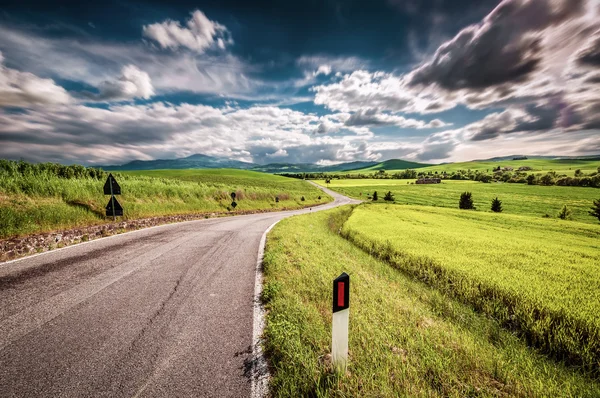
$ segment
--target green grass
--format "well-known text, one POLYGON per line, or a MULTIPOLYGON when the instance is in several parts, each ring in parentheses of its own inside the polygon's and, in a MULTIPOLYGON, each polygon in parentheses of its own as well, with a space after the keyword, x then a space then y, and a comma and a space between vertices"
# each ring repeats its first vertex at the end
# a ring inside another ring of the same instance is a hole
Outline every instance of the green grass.
MULTIPOLYGON (((148 217, 201 213, 230 213, 228 209, 231 203, 230 193, 236 191, 238 207, 232 213, 259 210, 293 209, 330 201, 330 197, 306 182, 277 176, 249 171, 220 169, 216 170, 165 170, 120 173, 116 180, 121 184, 123 194, 117 198, 124 208, 124 220, 148 217), (279 203, 274 202, 276 195, 280 199, 279 203), (306 201, 300 201, 303 195, 306 201)), ((0 170, 0 238, 4 238, 103 223, 108 222, 104 215, 104 209, 110 198, 102 193, 104 179, 88 178, 61 178, 48 173, 13 174, 0 170)))
POLYGON ((600 370, 600 226, 560 220, 535 219, 531 217, 428 207, 368 204, 356 208, 341 232, 357 245, 394 265, 400 269, 454 295, 463 301, 494 317, 507 326, 521 332, 529 343, 568 362, 584 365, 588 370, 600 370))
POLYGON ((597 397, 600 384, 575 370, 553 361, 526 346, 524 342, 503 328, 495 321, 476 312, 471 308, 376 259, 337 234, 348 212, 349 207, 284 219, 269 233, 265 257, 265 297, 268 310, 265 329, 266 349, 272 370, 271 393, 276 397, 335 396, 388 397, 597 397), (345 270, 351 276, 349 362, 348 373, 342 376, 332 375, 328 355, 330 351, 332 280, 345 270))
MULTIPOLYGON (((545 173, 549 171, 555 171, 560 174, 574 175, 575 170, 580 169, 585 173, 595 172, 600 166, 600 160, 584 160, 558 159, 554 160, 546 159, 528 159, 526 160, 488 161, 478 161, 460 162, 436 165, 425 165, 425 167, 418 167, 418 172, 455 172, 460 170, 487 171, 491 173, 494 168, 499 167, 511 167, 516 170, 522 166, 527 166, 532 168, 532 172, 536 174, 545 173)), ((392 173, 410 168, 417 169, 417 167, 403 164, 403 160, 397 163, 393 163, 398 161, 390 161, 385 165, 380 164, 368 168, 350 171, 341 174, 356 174, 360 173, 369 174, 377 171, 383 168, 387 173, 392 173)))
MULTIPOLYGON (((528 215, 539 217, 549 216, 555 218, 564 204, 573 211, 573 220, 590 223, 598 223, 598 220, 588 214, 594 200, 600 199, 600 190, 596 188, 526 185, 527 184, 489 183, 489 184, 473 181, 461 181, 445 180, 440 184, 421 185, 407 184, 415 180, 363 179, 350 179, 342 180, 332 179, 329 188, 351 197, 366 200, 367 195, 377 191, 379 196, 379 201, 383 201, 383 195, 390 190, 395 196, 396 203, 415 205, 423 205, 454 208, 458 208, 460 194, 466 191, 473 193, 474 203, 478 211, 490 211, 492 198, 498 197, 501 201, 505 213, 528 215)), ((323 181, 315 181, 323 186, 328 185, 323 181)))

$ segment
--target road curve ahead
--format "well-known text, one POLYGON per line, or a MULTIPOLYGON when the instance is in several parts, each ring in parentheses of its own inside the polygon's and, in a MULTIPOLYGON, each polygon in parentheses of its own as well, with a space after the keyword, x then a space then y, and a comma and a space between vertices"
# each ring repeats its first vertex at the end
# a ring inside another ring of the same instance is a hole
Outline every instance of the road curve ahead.
MULTIPOLYGON (((280 219, 311 210, 300 210, 194 221, 167 225, 115 236, 0 265, 0 397, 249 397, 251 389, 248 364, 252 353, 253 301, 257 255, 261 238, 267 228, 280 219)), ((326 189, 336 200, 311 211, 356 202, 326 189)))

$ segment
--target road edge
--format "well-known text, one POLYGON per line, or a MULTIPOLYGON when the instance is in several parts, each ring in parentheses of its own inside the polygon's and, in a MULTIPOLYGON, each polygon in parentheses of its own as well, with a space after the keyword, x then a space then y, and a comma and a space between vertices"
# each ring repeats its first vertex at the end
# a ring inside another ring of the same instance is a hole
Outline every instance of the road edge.
POLYGON ((265 323, 265 309, 261 300, 261 296, 263 288, 263 261, 267 235, 280 220, 278 220, 268 227, 262 236, 260 241, 255 272, 255 279, 253 319, 252 363, 251 376, 251 398, 265 398, 268 394, 268 384, 270 376, 268 365, 263 349, 263 334, 265 323))

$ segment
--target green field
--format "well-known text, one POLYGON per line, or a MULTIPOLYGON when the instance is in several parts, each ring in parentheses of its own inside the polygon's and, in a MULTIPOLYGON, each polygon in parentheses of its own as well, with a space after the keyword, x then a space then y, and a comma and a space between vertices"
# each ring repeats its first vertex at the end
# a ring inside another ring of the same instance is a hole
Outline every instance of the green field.
POLYGON ((533 173, 545 173, 549 171, 554 171, 560 174, 574 175, 575 170, 579 169, 585 173, 595 172, 600 166, 600 159, 590 160, 562 159, 528 159, 526 160, 488 161, 476 161, 462 162, 434 165, 427 165, 424 167, 417 167, 402 163, 403 161, 396 161, 397 163, 390 161, 364 169, 354 170, 337 174, 359 174, 357 173, 371 174, 383 169, 388 173, 392 173, 411 168, 415 169, 419 172, 436 172, 441 173, 445 172, 449 173, 461 170, 484 171, 492 172, 495 167, 511 167, 515 170, 522 166, 531 167, 533 173))
MULTIPOLYGON (((257 172, 224 169, 212 170, 168 170, 129 172, 116 175, 124 193, 117 198, 124 208, 124 220, 149 217, 200 213, 235 214, 243 211, 293 209, 330 201, 330 197, 306 182, 257 172), (237 192, 236 202, 238 206, 231 212, 231 192, 237 192), (276 203, 275 197, 281 199, 276 203)), ((104 215, 104 209, 109 199, 102 191, 107 173, 89 176, 85 168, 78 166, 70 168, 57 165, 47 167, 18 162, 3 161, 0 168, 0 238, 10 237, 110 222, 104 215)))
MULTIPOLYGON (((394 194, 396 203, 403 204, 458 208, 460 194, 467 191, 472 193, 475 205, 478 211, 490 211, 491 200, 496 197, 500 198, 505 213, 526 215, 556 218, 563 205, 567 205, 573 212, 573 220, 590 223, 595 223, 599 221, 588 214, 594 200, 600 199, 600 189, 594 188, 528 185, 524 184, 492 183, 484 183, 473 181, 463 181, 445 180, 440 184, 409 184, 415 180, 365 179, 332 179, 329 188, 351 197, 367 200, 367 195, 378 191, 379 201, 383 201, 383 197, 386 192, 390 191, 394 194)), ((322 179, 316 183, 324 186, 328 186, 322 179)))
MULTIPOLYGON (((527 347, 526 343, 491 318, 477 312, 436 288, 416 280, 368 254, 337 233, 348 215, 350 207, 289 218, 279 223, 268 236, 265 258, 265 283, 263 295, 268 310, 265 329, 266 349, 272 370, 271 395, 277 397, 331 396, 392 397, 406 396, 417 397, 597 397, 600 384, 576 370, 555 362, 527 347), (332 280, 344 270, 351 276, 349 363, 348 372, 340 377, 332 373, 330 365, 332 280)), ((420 249, 425 252, 439 243, 433 239, 420 249)), ((376 217, 383 206, 367 206, 364 211, 373 210, 376 217)), ((407 206, 389 206, 403 210, 407 206)), ((372 220, 366 220, 365 225, 373 225, 372 220)), ((431 208, 432 211, 453 211, 431 208)), ((592 226, 578 224, 584 229, 592 226)), ((498 227, 488 226, 490 232, 498 227)), ((489 216, 470 212, 476 216, 489 216)))
POLYGON ((455 295, 465 302, 501 321, 505 325, 521 331, 529 342, 562 359, 585 364, 588 369, 600 368, 600 226, 560 220, 535 219, 527 216, 477 212, 429 207, 367 204, 356 208, 344 226, 342 233, 359 246, 390 262, 396 267, 455 295))

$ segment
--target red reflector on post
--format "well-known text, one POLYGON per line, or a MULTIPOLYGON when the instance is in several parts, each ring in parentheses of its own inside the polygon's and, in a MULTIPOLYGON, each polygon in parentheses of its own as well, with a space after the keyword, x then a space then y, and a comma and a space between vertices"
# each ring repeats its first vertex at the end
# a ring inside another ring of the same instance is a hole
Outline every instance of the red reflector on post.
POLYGON ((338 282, 338 290, 337 305, 340 307, 344 307, 345 301, 345 296, 344 298, 345 291, 344 286, 344 282, 338 282))

